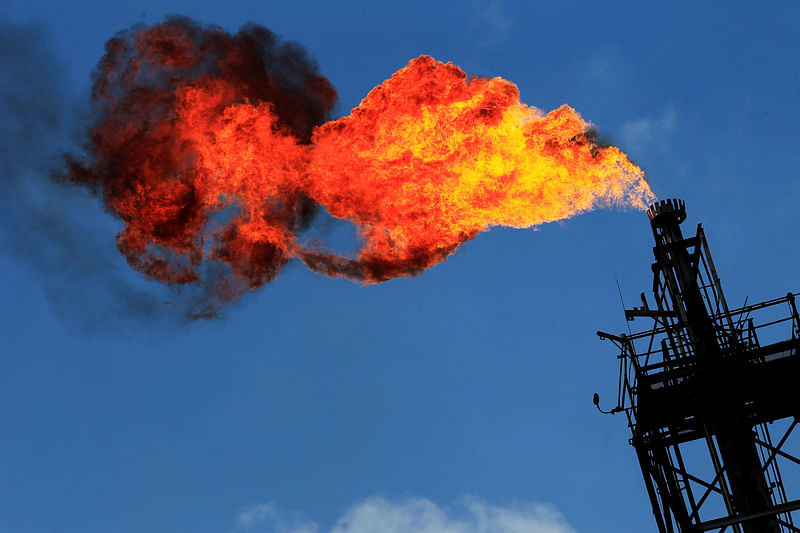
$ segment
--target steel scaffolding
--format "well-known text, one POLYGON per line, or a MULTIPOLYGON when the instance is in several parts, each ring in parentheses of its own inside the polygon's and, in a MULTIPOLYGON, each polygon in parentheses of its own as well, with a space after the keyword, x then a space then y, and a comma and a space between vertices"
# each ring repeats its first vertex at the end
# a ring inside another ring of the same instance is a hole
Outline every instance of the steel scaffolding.
MULTIPOLYGON (((702 228, 699 224, 695 236, 684 238, 679 225, 687 218, 683 201, 670 199, 653 205, 648 211, 655 241, 653 270, 652 306, 642 292, 642 306, 624 310, 627 321, 647 317, 653 325, 640 333, 614 335, 598 331, 600 338, 610 340, 619 348, 620 372, 617 405, 607 413, 625 412, 632 435, 629 443, 635 448, 657 525, 661 533, 710 531, 746 533, 800 532, 793 515, 800 505, 784 485, 783 470, 793 467, 800 474, 800 460, 788 451, 800 414, 800 395, 796 386, 800 371, 800 323, 794 294, 729 310, 702 228), (775 422, 781 429, 776 440, 769 431, 775 422)), ((599 396, 593 398, 599 409, 599 396)))

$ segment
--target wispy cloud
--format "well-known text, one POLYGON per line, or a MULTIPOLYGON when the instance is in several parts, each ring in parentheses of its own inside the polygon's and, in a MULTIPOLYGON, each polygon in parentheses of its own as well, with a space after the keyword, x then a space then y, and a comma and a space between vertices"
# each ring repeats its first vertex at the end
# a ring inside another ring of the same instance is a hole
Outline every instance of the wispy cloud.
POLYGON ((580 76, 586 84, 594 90, 601 88, 606 91, 608 87, 613 87, 622 84, 629 74, 629 68, 618 46, 610 45, 605 45, 596 49, 592 49, 587 56, 579 58, 578 62, 575 67, 576 71, 575 75, 580 76))
POLYGON ((294 512, 290 513, 282 512, 278 507, 271 503, 264 503, 250 506, 241 511, 236 518, 236 531, 283 533, 318 533, 319 529, 317 525, 305 519, 298 513, 294 512))
MULTIPOLYGON (((476 499, 467 498, 455 507, 442 507, 425 498, 415 498, 398 501, 390 501, 381 497, 374 496, 360 502, 349 509, 330 530, 330 533, 576 533, 560 512, 551 505, 543 504, 528 504, 508 506, 494 506, 476 499)), ((321 530, 317 524, 303 519, 298 515, 281 513, 274 504, 268 503, 248 507, 237 516, 236 531, 282 533, 316 533, 321 530)))
POLYGON ((641 152, 646 149, 655 146, 664 146, 676 127, 676 113, 673 108, 668 107, 658 116, 648 116, 642 117, 626 122, 621 126, 620 133, 624 148, 633 152, 641 152))
POLYGON ((490 0, 474 4, 480 18, 480 22, 484 29, 487 43, 498 43, 508 38, 511 34, 513 26, 513 20, 508 10, 505 0, 490 0))

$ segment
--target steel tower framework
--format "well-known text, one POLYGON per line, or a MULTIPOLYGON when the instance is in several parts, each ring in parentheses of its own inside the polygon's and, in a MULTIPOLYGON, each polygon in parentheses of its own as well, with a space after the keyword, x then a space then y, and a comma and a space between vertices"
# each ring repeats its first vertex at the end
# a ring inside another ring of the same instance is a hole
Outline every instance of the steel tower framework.
MULTIPOLYGON (((599 337, 610 340, 619 348, 620 377, 616 407, 608 412, 625 412, 632 435, 629 443, 635 448, 658 529, 662 533, 712 531, 746 533, 800 532, 799 501, 784 485, 783 471, 790 467, 800 474, 800 460, 791 453, 793 432, 800 417, 800 391, 797 386, 800 373, 800 319, 793 294, 729 311, 701 224, 693 237, 683 238, 680 225, 687 217, 683 201, 671 199, 650 206, 648 213, 655 240, 653 272, 653 307, 642 292, 642 306, 624 311, 628 322, 641 317, 652 319, 652 327, 639 333, 615 335, 598 332, 599 337), (770 426, 781 428, 775 440, 770 432, 770 426)), ((594 403, 599 406, 599 397, 595 394, 594 403)))

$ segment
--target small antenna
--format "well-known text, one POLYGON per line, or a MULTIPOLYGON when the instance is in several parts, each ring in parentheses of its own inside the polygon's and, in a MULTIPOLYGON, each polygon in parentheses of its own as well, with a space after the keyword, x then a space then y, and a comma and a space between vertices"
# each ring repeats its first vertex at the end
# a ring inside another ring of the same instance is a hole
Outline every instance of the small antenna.
MULTIPOLYGON (((619 279, 614 271, 612 271, 614 275, 616 283, 621 304, 623 313, 624 314, 626 309, 625 307, 624 300, 620 284, 619 279)), ((630 324, 628 320, 626 320, 626 324, 629 334, 632 335, 630 324)))

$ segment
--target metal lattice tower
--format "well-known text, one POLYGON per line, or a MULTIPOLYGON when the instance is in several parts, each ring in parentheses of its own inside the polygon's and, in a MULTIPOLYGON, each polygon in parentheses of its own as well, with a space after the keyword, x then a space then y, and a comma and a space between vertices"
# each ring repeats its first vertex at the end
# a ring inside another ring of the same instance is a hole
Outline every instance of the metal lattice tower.
MULTIPOLYGON (((800 532, 793 513, 800 508, 800 499, 791 499, 781 472, 788 467, 800 475, 800 459, 789 453, 791 436, 800 416, 800 392, 797 387, 800 368, 800 320, 793 295, 729 310, 700 224, 694 237, 683 238, 680 225, 687 218, 683 200, 666 200, 650 206, 648 213, 655 241, 652 290, 655 306, 651 307, 642 292, 642 306, 625 311, 626 320, 650 318, 653 326, 639 333, 615 335, 598 332, 599 337, 610 340, 619 348, 620 375, 617 406, 609 412, 625 412, 632 435, 629 443, 635 448, 656 522, 661 533, 710 531, 746 533, 800 532), (770 428, 776 421, 781 428, 777 443, 772 439, 770 428)), ((599 409, 599 396, 593 398, 599 409)))

